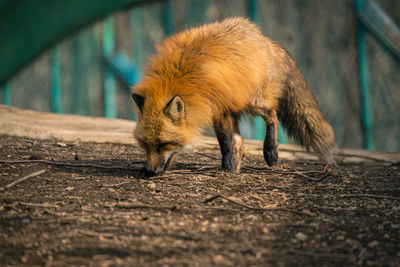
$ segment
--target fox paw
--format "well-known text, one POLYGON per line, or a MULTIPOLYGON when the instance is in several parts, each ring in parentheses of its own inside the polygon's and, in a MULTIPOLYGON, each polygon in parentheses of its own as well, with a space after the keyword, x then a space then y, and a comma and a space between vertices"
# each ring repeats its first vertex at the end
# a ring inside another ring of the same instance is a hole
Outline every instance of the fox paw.
POLYGON ((278 154, 277 150, 273 149, 275 150, 265 151, 264 149, 264 158, 269 166, 271 166, 275 164, 278 160, 278 154))
POLYGON ((235 174, 239 174, 240 172, 240 164, 239 166, 235 166, 229 165, 231 166, 226 166, 222 165, 219 169, 219 171, 235 174))

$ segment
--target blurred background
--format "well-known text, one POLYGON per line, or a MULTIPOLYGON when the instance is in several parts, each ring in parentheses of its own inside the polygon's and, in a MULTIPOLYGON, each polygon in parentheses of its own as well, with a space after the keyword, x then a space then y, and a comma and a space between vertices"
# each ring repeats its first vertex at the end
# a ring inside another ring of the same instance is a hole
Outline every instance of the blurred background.
MULTIPOLYGON (((298 64, 327 118, 336 131, 338 147, 361 148, 386 151, 400 151, 400 116, 398 110, 400 103, 400 34, 396 25, 400 25, 400 2, 396 0, 342 0, 338 1, 322 0, 166 0, 160 1, 132 1, 140 4, 125 4, 119 9, 95 19, 67 36, 59 36, 54 42, 13 72, 6 72, 7 64, 2 61, 4 73, 0 80, 0 103, 31 110, 128 119, 135 119, 134 108, 130 97, 129 86, 140 80, 141 73, 148 57, 155 53, 155 47, 167 36, 193 26, 216 21, 232 16, 248 17, 260 26, 264 34, 276 41, 289 51, 298 64)), ((264 139, 264 127, 260 120, 245 116, 240 126, 245 138, 264 139)), ((0 2, 0 22, 6 20, 14 2, 28 2, 28 1, 4 1, 0 2)), ((13 34, 12 25, 3 26, 0 33, 0 51, 7 51, 4 32, 13 34)), ((42 13, 36 13, 35 4, 40 11, 41 1, 29 1, 35 5, 26 12, 40 20, 42 13)), ((39 35, 28 35, 21 49, 28 49, 35 38, 43 38, 39 35)), ((293 142, 286 137, 284 131, 280 131, 280 143, 293 142)), ((22 22, 25 17, 15 18, 22 22)), ((71 15, 71 20, 78 19, 71 15)), ((70 4, 66 0, 63 5, 70 4)), ((47 25, 51 28, 51 20, 47 25)), ((24 35, 24 31, 17 33, 24 35)))

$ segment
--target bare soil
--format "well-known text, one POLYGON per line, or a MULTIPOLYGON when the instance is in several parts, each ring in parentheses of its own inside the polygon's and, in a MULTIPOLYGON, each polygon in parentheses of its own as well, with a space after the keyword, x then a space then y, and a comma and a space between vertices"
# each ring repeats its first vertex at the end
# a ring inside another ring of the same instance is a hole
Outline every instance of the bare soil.
POLYGON ((339 165, 339 170, 328 168, 324 171, 325 163, 316 161, 281 161, 270 169, 261 157, 249 156, 243 162, 242 174, 236 175, 218 171, 220 155, 217 149, 201 149, 181 152, 169 172, 161 176, 145 178, 140 171, 145 165, 144 153, 134 145, 82 143, 65 143, 55 140, 38 140, 15 137, 0 136, 0 187, 4 188, 17 179, 41 170, 45 172, 0 191, 0 266, 35 265, 60 266, 70 265, 89 266, 163 265, 204 266, 355 266, 400 266, 400 167, 396 165, 339 165))

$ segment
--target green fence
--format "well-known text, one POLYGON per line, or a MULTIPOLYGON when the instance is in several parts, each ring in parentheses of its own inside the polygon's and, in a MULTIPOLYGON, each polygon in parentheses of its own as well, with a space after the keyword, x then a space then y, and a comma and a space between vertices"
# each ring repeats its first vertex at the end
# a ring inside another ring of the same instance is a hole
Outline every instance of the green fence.
MULTIPOLYGON (((1 101, 5 104, 36 110, 130 119, 135 118, 127 84, 137 82, 148 57, 155 52, 155 45, 160 43, 167 36, 189 27, 234 16, 248 17, 259 25, 264 33, 285 47, 295 58, 328 119, 334 126, 339 147, 364 148, 391 151, 400 151, 400 117, 396 111, 400 99, 399 76, 400 65, 393 49, 388 48, 384 33, 368 24, 368 14, 375 14, 374 7, 369 11, 371 1, 349 0, 338 1, 254 0, 165 0, 118 11, 105 19, 81 30, 40 55, 35 61, 27 65, 2 86, 1 101)), ((264 139, 264 124, 262 119, 245 117, 241 124, 241 130, 246 138, 264 139)), ((396 26, 400 24, 400 7, 396 3, 382 0, 376 2, 396 26)), ((279 139, 281 143, 289 142, 283 130, 279 128, 279 139)))

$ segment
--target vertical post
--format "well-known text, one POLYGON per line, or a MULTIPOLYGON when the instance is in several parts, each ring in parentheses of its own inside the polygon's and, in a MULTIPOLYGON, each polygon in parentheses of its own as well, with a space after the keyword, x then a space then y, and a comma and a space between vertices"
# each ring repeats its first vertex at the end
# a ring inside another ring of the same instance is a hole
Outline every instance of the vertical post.
MULTIPOLYGON (((360 87, 361 106, 362 112, 363 137, 364 148, 371 150, 373 149, 373 142, 371 126, 372 125, 371 116, 371 109, 369 89, 369 75, 368 71, 367 50, 365 36, 365 29, 361 22, 357 20, 357 41, 359 56, 360 87)), ((364 8, 364 4, 363 0, 355 0, 355 6, 358 11, 362 10, 364 8)))
MULTIPOLYGON (((143 47, 142 38, 143 38, 142 27, 142 13, 140 8, 134 8, 131 12, 131 20, 130 20, 132 32, 132 52, 135 64, 138 71, 136 81, 140 80, 141 71, 143 63, 142 51, 143 47)), ((136 121, 137 117, 134 111, 132 111, 132 119, 136 121)))
POLYGON ((169 0, 164 0, 164 10, 163 8, 164 16, 164 30, 165 36, 168 36, 172 34, 174 30, 173 16, 172 9, 171 1, 169 0))
MULTIPOLYGON (((255 117, 253 123, 254 121, 254 138, 257 140, 264 140, 265 136, 265 123, 261 117, 255 117)), ((249 17, 253 22, 258 23, 259 19, 259 15, 258 11, 257 0, 248 0, 248 9, 249 17)), ((284 131, 280 125, 278 125, 278 137, 279 143, 286 143, 288 142, 287 137, 284 131)))
POLYGON ((3 104, 9 106, 11 105, 11 87, 9 83, 10 82, 5 82, 3 86, 3 104))
MULTIPOLYGON (((254 129, 254 138, 257 140, 264 140, 265 136, 265 125, 264 120, 260 117, 256 117, 253 119, 254 129)), ((257 4, 257 0, 248 0, 248 12, 250 20, 254 22, 254 23, 258 23, 258 15, 257 4)))
POLYGON ((135 63, 138 70, 142 69, 143 62, 142 51, 143 47, 142 38, 142 13, 140 9, 141 8, 136 8, 132 10, 131 15, 132 40, 132 52, 134 60, 135 63))
POLYGON ((70 50, 72 68, 71 71, 71 87, 67 90, 69 91, 68 112, 75 114, 86 115, 90 115, 92 111, 92 104, 90 100, 91 87, 98 87, 93 83, 96 83, 95 78, 91 75, 93 72, 93 65, 99 63, 94 63, 94 55, 96 52, 96 47, 94 43, 94 33, 92 28, 74 36, 71 43, 70 50))
MULTIPOLYGON (((116 83, 114 75, 112 71, 109 66, 105 63, 104 78, 104 113, 105 117, 110 118, 116 118, 116 83)), ((115 46, 114 41, 114 28, 112 17, 104 19, 103 28, 103 57, 106 58, 113 56, 115 46)))
POLYGON ((211 19, 209 9, 212 0, 203 0, 201 1, 186 1, 185 8, 184 7, 185 17, 185 25, 186 27, 190 27, 198 25, 200 23, 207 23, 211 22, 211 19))
POLYGON ((72 44, 71 54, 72 58, 72 85, 69 89, 71 93, 70 94, 70 99, 69 104, 70 102, 69 112, 76 114, 82 114, 83 108, 87 110, 90 108, 89 105, 86 105, 82 102, 86 99, 84 97, 85 93, 84 90, 87 90, 87 87, 83 83, 83 79, 86 75, 83 73, 81 73, 85 71, 83 60, 84 62, 84 58, 82 54, 80 42, 81 36, 77 35, 73 37, 72 44))
POLYGON ((59 50, 58 45, 51 50, 50 60, 51 68, 51 110, 56 113, 63 113, 62 102, 61 78, 60 67, 59 50))
POLYGON ((282 144, 287 144, 288 142, 288 138, 286 133, 283 128, 282 128, 280 124, 278 124, 278 142, 282 144))
POLYGON ((257 0, 248 0, 248 8, 249 16, 250 20, 256 23, 258 23, 258 13, 257 4, 257 0))

